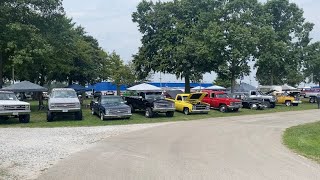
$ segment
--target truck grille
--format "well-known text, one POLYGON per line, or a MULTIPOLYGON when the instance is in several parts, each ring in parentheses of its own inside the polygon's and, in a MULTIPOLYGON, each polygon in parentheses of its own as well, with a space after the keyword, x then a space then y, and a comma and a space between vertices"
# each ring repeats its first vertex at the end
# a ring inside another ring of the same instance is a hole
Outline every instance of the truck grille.
POLYGON ((76 104, 72 103, 58 103, 53 105, 55 106, 53 107, 58 108, 76 108, 76 104))
POLYGON ((195 105, 194 108, 194 110, 206 110, 207 105, 195 105))
POLYGON ((233 102, 233 105, 238 106, 238 105, 242 105, 242 102, 233 102))
POLYGON ((154 103, 154 107, 157 108, 171 108, 172 106, 170 104, 166 103, 154 103))
POLYGON ((4 110, 12 111, 17 110, 27 110, 25 105, 5 105, 4 108, 4 110))
POLYGON ((126 109, 112 109, 109 111, 111 113, 109 114, 116 115, 128 114, 128 111, 130 110, 126 109))

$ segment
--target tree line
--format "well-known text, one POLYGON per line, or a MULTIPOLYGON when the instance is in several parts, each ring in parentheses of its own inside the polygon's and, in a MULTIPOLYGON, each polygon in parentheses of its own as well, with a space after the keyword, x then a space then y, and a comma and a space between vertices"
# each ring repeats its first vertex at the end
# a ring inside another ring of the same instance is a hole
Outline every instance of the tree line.
POLYGON ((156 2, 143 0, 132 15, 133 22, 137 23, 142 36, 142 45, 134 58, 133 62, 141 77, 145 77, 150 72, 158 72, 175 74, 177 78, 185 78, 186 92, 190 92, 190 81, 200 81, 203 73, 216 72, 218 77, 216 82, 226 82, 231 85, 233 91, 236 80, 248 75, 251 73, 250 63, 257 69, 256 79, 260 84, 269 85, 280 85, 285 83, 295 86, 304 81, 320 83, 320 42, 312 43, 309 35, 313 28, 314 24, 307 22, 303 16, 303 10, 294 3, 290 3, 289 0, 270 0, 265 3, 254 0, 176 0, 165 2, 156 2))
POLYGON ((71 84, 75 82, 84 85, 105 80, 113 81, 117 85, 131 83, 135 81, 134 68, 129 64, 125 64, 115 52, 108 53, 101 48, 97 40, 93 37, 87 34, 84 28, 75 24, 72 19, 67 17, 62 4, 62 0, 49 0, 45 1, 41 0, 5 0, 0 2, 0 88, 6 81, 17 80, 27 80, 41 85, 48 84, 54 81, 63 82, 67 82, 71 84))

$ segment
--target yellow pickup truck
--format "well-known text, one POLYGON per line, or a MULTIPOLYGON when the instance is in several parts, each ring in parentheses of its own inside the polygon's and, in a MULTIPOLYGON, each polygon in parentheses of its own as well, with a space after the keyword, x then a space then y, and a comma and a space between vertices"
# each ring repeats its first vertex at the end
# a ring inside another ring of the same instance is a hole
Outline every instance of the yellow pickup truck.
POLYGON ((277 95, 276 93, 277 103, 278 104, 285 104, 287 106, 297 106, 303 102, 296 96, 296 97, 293 95, 285 93, 278 93, 277 95))
POLYGON ((167 99, 173 101, 175 104, 176 111, 178 111, 182 112, 187 115, 194 113, 202 113, 206 114, 209 113, 210 109, 210 105, 206 103, 200 101, 206 96, 206 93, 192 93, 190 94, 177 94, 175 99, 167 99))

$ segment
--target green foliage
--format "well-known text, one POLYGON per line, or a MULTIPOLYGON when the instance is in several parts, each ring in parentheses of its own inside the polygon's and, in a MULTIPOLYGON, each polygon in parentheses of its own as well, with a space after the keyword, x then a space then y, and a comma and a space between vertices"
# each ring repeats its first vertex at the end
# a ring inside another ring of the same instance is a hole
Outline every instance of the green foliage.
POLYGON ((306 22, 303 16, 303 10, 299 8, 296 4, 291 3, 287 0, 271 0, 264 4, 262 9, 263 13, 260 19, 260 28, 257 32, 259 39, 257 48, 258 50, 255 56, 258 60, 255 65, 257 69, 257 79, 260 84, 271 85, 277 84, 280 85, 286 83, 293 85, 296 85, 303 81, 303 76, 301 72, 303 59, 304 59, 304 52, 306 47, 310 41, 309 34, 313 27, 313 24, 306 22))
POLYGON ((305 77, 307 77, 310 81, 311 82, 316 83, 320 85, 320 42, 316 42, 308 46, 305 51, 306 51, 304 64, 305 70, 304 69, 305 77))

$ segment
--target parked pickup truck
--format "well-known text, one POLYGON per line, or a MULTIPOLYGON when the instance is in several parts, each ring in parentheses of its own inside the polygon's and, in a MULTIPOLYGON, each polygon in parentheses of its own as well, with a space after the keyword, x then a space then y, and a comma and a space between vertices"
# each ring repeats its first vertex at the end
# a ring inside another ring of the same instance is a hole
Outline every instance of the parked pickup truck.
POLYGON ((131 116, 131 110, 130 106, 126 105, 122 97, 118 96, 100 96, 95 100, 91 101, 90 105, 91 109, 92 115, 97 115, 99 116, 101 120, 110 119, 118 119, 116 118, 125 119, 129 119, 131 116))
POLYGON ((238 111, 242 106, 241 100, 230 98, 225 92, 221 91, 204 90, 201 92, 204 92, 206 94, 202 101, 206 103, 210 104, 211 107, 215 109, 219 109, 222 112, 234 111, 238 111))
POLYGON ((0 91, 0 117, 3 118, 7 119, 10 117, 15 117, 19 118, 19 122, 22 123, 29 123, 30 119, 30 104, 26 102, 19 101, 16 96, 13 92, 4 91, 0 91))
POLYGON ((242 101, 242 104, 243 108, 251 109, 256 110, 262 110, 266 108, 267 108, 267 104, 265 103, 263 99, 261 99, 251 98, 248 93, 244 93, 239 92, 231 94, 229 96, 242 101))
POLYGON ((259 91, 258 91, 253 90, 249 91, 249 97, 251 98, 264 100, 263 101, 267 104, 268 108, 275 108, 276 102, 277 100, 275 96, 264 94, 263 92, 259 91))
POLYGON ((303 102, 299 99, 299 95, 296 93, 292 92, 290 93, 279 93, 276 95, 277 99, 277 104, 285 104, 287 106, 297 106, 303 102))
POLYGON ((207 94, 203 93, 192 93, 190 94, 177 94, 175 99, 168 99, 175 103, 176 110, 179 111, 180 111, 187 115, 194 113, 202 113, 206 114, 209 113, 210 109, 210 105, 206 103, 202 102, 201 102, 204 97, 207 94))
POLYGON ((130 107, 131 108, 131 112, 135 112, 136 109, 145 111, 145 115, 148 119, 149 118, 153 117, 155 114, 160 113, 165 113, 167 117, 173 117, 175 109, 174 103, 165 99, 165 98, 162 94, 162 92, 154 92, 143 91, 145 92, 140 92, 139 91, 138 96, 129 96, 125 97, 125 100, 130 107))
POLYGON ((51 93, 49 97, 48 104, 47 120, 48 122, 53 121, 54 117, 58 114, 74 114, 76 120, 82 120, 82 111, 81 107, 80 102, 74 89, 68 88, 54 88, 51 93))

